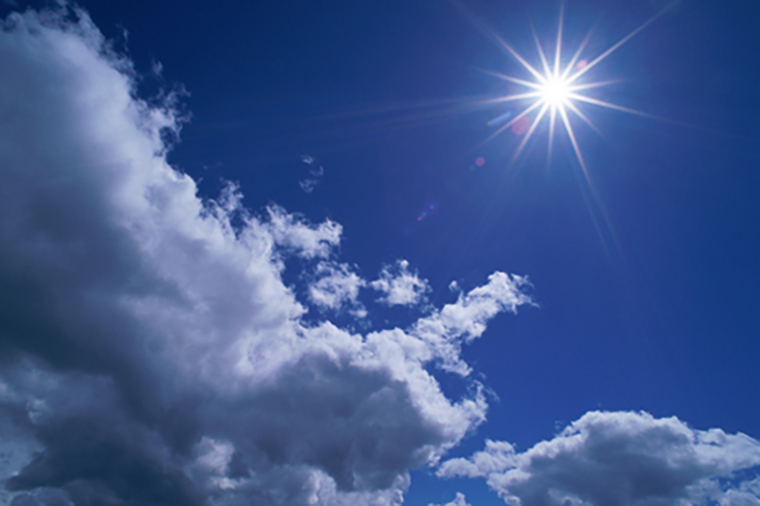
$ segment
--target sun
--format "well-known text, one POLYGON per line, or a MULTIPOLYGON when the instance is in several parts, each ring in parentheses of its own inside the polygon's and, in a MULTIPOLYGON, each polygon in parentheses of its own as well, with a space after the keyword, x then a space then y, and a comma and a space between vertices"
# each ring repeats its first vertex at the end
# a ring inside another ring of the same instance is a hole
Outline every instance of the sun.
POLYGON ((589 105, 645 116, 651 116, 645 113, 590 96, 589 91, 601 88, 618 81, 606 80, 596 81, 588 79, 591 70, 663 14, 664 9, 597 56, 590 59, 582 58, 590 37, 586 36, 570 58, 564 57, 562 44, 563 26, 563 10, 560 9, 559 26, 551 60, 534 30, 533 35, 537 47, 538 64, 532 64, 502 39, 492 34, 501 47, 522 66, 528 75, 524 77, 516 77, 492 72, 488 72, 508 82, 524 87, 524 91, 491 99, 489 103, 499 104, 507 102, 517 102, 525 104, 522 111, 514 115, 508 112, 491 121, 489 126, 509 118, 488 140, 514 125, 525 135, 512 157, 515 161, 543 120, 548 120, 548 156, 551 156, 553 142, 559 125, 569 139, 582 170, 588 179, 587 169, 572 122, 579 119, 593 129, 598 131, 582 108, 589 105), (522 129, 525 124, 531 125, 526 129, 522 129))
POLYGON ((541 100, 553 108, 562 107, 566 105, 571 96, 571 87, 567 80, 560 76, 551 76, 541 86, 539 90, 541 100))

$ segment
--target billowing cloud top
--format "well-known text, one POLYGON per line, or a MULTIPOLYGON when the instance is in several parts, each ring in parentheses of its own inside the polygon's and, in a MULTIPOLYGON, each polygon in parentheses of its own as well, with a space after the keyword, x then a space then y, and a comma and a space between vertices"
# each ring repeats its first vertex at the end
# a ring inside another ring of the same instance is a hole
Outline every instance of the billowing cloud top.
MULTIPOLYGON (((0 460, 1 502, 18 506, 35 504, 186 505, 200 504, 315 505, 401 504, 409 469, 433 463, 485 418, 486 402, 476 386, 469 397, 451 400, 442 393, 431 365, 467 376, 469 369, 459 356, 460 344, 481 335, 489 318, 529 302, 521 278, 497 272, 486 283, 403 329, 395 328, 358 335, 326 321, 305 323, 305 306, 282 281, 285 256, 298 255, 319 265, 308 301, 331 309, 354 300, 364 281, 333 259, 343 230, 336 222, 313 224, 274 206, 258 217, 242 208, 239 190, 230 185, 217 200, 203 201, 193 180, 168 166, 163 131, 179 131, 180 123, 170 101, 155 107, 135 96, 134 72, 128 60, 114 53, 84 13, 48 12, 10 15, 0 30, 0 267, 0 460)), ((428 287, 403 267, 400 277, 386 276, 378 286, 389 304, 416 302, 428 287)))

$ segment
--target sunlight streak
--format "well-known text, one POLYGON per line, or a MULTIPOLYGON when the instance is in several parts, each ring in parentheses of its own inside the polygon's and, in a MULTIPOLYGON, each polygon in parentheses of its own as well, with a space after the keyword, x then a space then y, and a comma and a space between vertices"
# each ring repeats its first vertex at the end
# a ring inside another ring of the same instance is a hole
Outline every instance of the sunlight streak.
POLYGON ((618 42, 609 48, 582 69, 569 78, 569 82, 573 82, 588 71, 606 58, 611 54, 652 23, 666 12, 666 9, 663 9, 649 19, 618 42))
POLYGON ((547 110, 550 106, 550 104, 545 102, 542 107, 536 119, 532 124, 526 134, 513 156, 513 161, 517 159, 537 127, 540 123, 547 110))
POLYGON ((556 40, 554 67, 553 76, 559 76, 560 62, 561 50, 562 32, 563 26, 564 6, 564 2, 560 6, 559 24, 558 33, 556 40))
POLYGON ((588 181, 588 172, 572 122, 570 113, 601 135, 599 130, 579 105, 586 104, 651 118, 656 117, 640 111, 590 96, 586 93, 622 81, 618 79, 594 81, 580 80, 586 74, 664 14, 668 9, 663 9, 594 58, 585 59, 581 57, 589 42, 590 33, 585 36, 568 62, 563 61, 563 43, 564 5, 561 5, 553 55, 547 55, 535 29, 531 25, 531 31, 536 47, 539 63, 535 66, 505 41, 492 33, 502 48, 512 56, 531 76, 533 80, 493 72, 489 73, 505 81, 527 88, 528 91, 514 93, 492 99, 489 103, 496 104, 518 101, 530 101, 523 110, 505 123, 493 122, 488 124, 500 124, 499 128, 488 138, 487 142, 514 125, 513 131, 518 135, 524 135, 512 158, 513 162, 518 158, 536 132, 544 118, 548 118, 548 158, 551 158, 555 135, 559 129, 564 129, 584 176, 588 181), (529 119, 523 120, 529 114, 536 115, 527 128, 529 119))

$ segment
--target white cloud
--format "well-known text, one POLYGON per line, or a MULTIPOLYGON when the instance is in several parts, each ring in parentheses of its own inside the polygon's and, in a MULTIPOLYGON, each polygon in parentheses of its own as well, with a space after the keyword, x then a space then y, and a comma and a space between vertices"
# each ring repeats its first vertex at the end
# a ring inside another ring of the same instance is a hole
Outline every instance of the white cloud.
MULTIPOLYGON (((181 123, 169 100, 157 108, 135 97, 135 81, 129 60, 114 54, 84 13, 74 22, 61 12, 28 13, 6 19, 0 34, 0 158, 4 181, 0 188, 0 382, 0 448, 14 455, 2 461, 5 499, 14 495, 13 506, 44 504, 392 505, 401 503, 411 469, 434 463, 484 419, 487 406, 480 387, 461 399, 447 399, 430 370, 431 364, 466 375, 469 369, 459 356, 460 345, 482 334, 489 318, 529 302, 519 278, 495 272, 486 283, 404 329, 387 329, 360 336, 327 322, 304 323, 305 308, 281 279, 287 255, 332 262, 340 243, 341 225, 328 220, 316 225, 272 205, 261 217, 242 208, 240 190, 229 184, 217 200, 202 201, 194 179, 173 169, 166 161, 162 130, 179 131, 181 123)), ((310 298, 328 306, 354 301, 362 281, 337 263, 323 263, 329 272, 310 298)), ((427 289, 424 283, 410 290, 418 295, 427 289)))
POLYGON ((438 474, 443 477, 462 476, 472 478, 483 477, 487 477, 493 474, 501 473, 516 466, 515 449, 510 443, 498 441, 486 440, 485 445, 485 450, 474 454, 468 459, 462 458, 452 459, 443 463, 439 469, 438 474))
POLYGON ((481 336, 486 329, 487 321, 502 311, 516 312, 518 306, 532 303, 531 298, 522 291, 530 284, 526 278, 497 271, 490 275, 487 284, 476 288, 465 294, 460 293, 456 303, 445 305, 441 310, 419 320, 412 326, 411 333, 435 351, 435 358, 441 360, 441 367, 445 370, 463 375, 469 374, 470 368, 459 358, 461 345, 481 336))
POLYGON ((410 306, 419 304, 425 301, 425 294, 431 290, 427 280, 419 278, 417 274, 409 271, 409 262, 405 260, 398 260, 394 265, 385 266, 382 270, 378 279, 369 284, 372 288, 384 294, 379 301, 389 306, 398 305, 410 306))
POLYGON ((517 453, 510 444, 489 442, 483 452, 478 452, 468 459, 453 459, 445 462, 439 467, 438 475, 444 477, 458 476, 485 477, 489 486, 509 504, 524 506, 566 505, 623 506, 673 506, 704 503, 710 499, 721 504, 757 504, 759 490, 757 479, 736 483, 729 480, 739 471, 760 467, 760 442, 742 434, 729 435, 718 429, 703 431, 692 429, 675 417, 657 419, 646 413, 620 412, 589 412, 568 427, 553 439, 539 443, 523 453, 517 453))
POLYGON ((358 306, 357 299, 360 289, 366 285, 366 281, 350 270, 349 265, 332 262, 320 262, 316 269, 317 280, 309 285, 309 298, 317 306, 328 309, 337 310, 347 304, 354 307, 358 306))
POLYGON ((305 258, 327 258, 333 247, 339 245, 342 227, 329 219, 317 226, 311 226, 303 220, 297 218, 278 207, 271 207, 268 209, 269 215, 269 222, 267 227, 276 244, 293 250, 305 258))

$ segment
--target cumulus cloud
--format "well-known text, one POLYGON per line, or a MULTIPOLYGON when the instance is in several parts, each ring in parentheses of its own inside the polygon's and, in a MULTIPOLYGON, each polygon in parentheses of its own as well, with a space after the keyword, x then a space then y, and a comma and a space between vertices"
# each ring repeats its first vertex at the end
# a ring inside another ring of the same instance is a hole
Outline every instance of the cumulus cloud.
POLYGON ((367 284, 357 273, 351 271, 349 265, 332 262, 320 262, 316 269, 316 280, 308 287, 310 300, 319 307, 336 310, 348 305, 360 314, 364 314, 362 307, 357 301, 359 290, 367 284))
POLYGON ((694 504, 718 503, 722 505, 757 504, 760 490, 756 476, 760 460, 760 442, 740 433, 731 435, 719 429, 695 430, 676 418, 657 419, 646 413, 622 412, 589 412, 552 439, 538 444, 520 454, 508 443, 489 441, 484 451, 476 453, 469 459, 454 459, 443 462, 437 473, 441 477, 461 476, 486 478, 488 485, 508 503, 517 506, 580 505, 611 506, 672 506, 694 504), (749 471, 750 476, 742 478, 739 471, 749 471))
MULTIPOLYGON (((87 504, 128 505, 388 505, 401 504, 411 469, 435 463, 485 418, 486 400, 474 381, 469 396, 447 399, 433 373, 435 366, 467 376, 469 369, 458 354, 461 345, 481 335, 489 319, 530 302, 522 278, 495 272, 487 282, 405 328, 380 329, 361 336, 327 321, 304 321, 305 307, 282 279, 288 255, 321 262, 323 272, 309 301, 334 306, 355 300, 361 280, 334 260, 343 230, 330 220, 315 224, 273 205, 259 215, 243 208, 240 190, 230 183, 217 199, 200 199, 195 181, 167 164, 165 132, 179 133, 181 122, 169 98, 157 107, 136 97, 134 72, 128 59, 113 52, 85 13, 62 10, 14 14, 4 21, 0 33, 0 143, 0 363, 0 500, 13 506, 87 504)), ((426 284, 413 284, 416 297, 427 290, 426 284)))
POLYGON ((419 304, 425 301, 425 295, 431 290, 427 280, 419 278, 416 272, 409 271, 409 262, 405 260, 399 260, 393 265, 385 266, 382 270, 378 279, 370 283, 370 286, 384 295, 379 298, 379 301, 389 306, 398 305, 410 306, 419 304))
POLYGON ((329 219, 315 227, 276 206, 268 207, 269 220, 266 226, 272 238, 277 245, 291 249, 300 256, 307 258, 327 258, 334 247, 339 244, 342 231, 342 227, 329 219))

